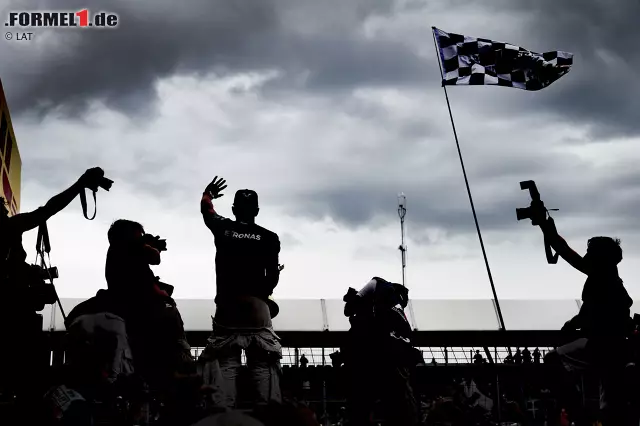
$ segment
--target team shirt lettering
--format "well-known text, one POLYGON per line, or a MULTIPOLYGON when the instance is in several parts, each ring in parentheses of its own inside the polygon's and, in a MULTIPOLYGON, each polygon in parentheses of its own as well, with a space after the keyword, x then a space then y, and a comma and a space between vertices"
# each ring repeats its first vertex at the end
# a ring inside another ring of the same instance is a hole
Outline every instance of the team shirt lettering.
POLYGON ((239 233, 235 231, 225 231, 225 236, 240 239, 250 239, 258 241, 261 239, 261 235, 257 234, 243 233, 239 233))

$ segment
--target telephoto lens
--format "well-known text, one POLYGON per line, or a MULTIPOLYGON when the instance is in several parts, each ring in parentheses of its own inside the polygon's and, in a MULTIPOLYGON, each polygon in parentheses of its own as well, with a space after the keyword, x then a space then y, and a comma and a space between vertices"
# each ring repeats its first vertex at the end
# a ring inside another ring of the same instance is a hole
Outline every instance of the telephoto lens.
POLYGON ((99 186, 105 190, 108 191, 110 190, 114 182, 114 181, 111 180, 105 177, 103 177, 100 181, 99 186))

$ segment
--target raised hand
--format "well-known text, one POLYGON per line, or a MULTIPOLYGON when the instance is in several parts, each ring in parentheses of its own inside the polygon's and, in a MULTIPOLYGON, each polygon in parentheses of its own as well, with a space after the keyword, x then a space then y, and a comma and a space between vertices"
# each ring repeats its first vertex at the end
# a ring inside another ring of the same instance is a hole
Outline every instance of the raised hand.
POLYGON ((206 187, 205 192, 210 195, 214 200, 223 196, 222 191, 227 188, 226 181, 222 177, 215 176, 212 182, 206 187))

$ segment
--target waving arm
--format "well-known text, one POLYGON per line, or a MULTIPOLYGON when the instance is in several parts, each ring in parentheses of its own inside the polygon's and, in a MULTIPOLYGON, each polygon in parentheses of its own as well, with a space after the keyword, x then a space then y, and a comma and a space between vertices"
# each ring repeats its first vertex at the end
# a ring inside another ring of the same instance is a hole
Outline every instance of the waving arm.
POLYGON ((215 232, 221 222, 222 222, 226 219, 215 211, 212 201, 223 196, 222 191, 227 187, 225 180, 216 176, 210 184, 206 187, 201 200, 201 212, 206 226, 213 232, 215 232))

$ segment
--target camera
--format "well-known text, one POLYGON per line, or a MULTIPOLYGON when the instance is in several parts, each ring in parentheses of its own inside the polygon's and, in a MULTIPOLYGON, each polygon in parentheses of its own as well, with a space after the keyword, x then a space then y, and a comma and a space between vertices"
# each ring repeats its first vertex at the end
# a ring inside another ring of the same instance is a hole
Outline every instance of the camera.
POLYGON ((347 292, 343 297, 343 301, 346 303, 350 303, 356 300, 357 300, 358 294, 357 290, 353 289, 355 288, 350 287, 347 292))
POLYGON ((537 221, 541 215, 538 213, 541 211, 547 211, 540 197, 540 194, 533 180, 519 182, 521 190, 529 190, 530 195, 532 200, 530 206, 525 208, 516 208, 516 216, 518 221, 525 219, 532 219, 532 225, 537 226, 541 224, 537 221))
MULTIPOLYGON (((549 210, 557 211, 557 209, 547 209, 541 199, 540 194, 533 179, 528 181, 521 181, 520 186, 521 190, 528 190, 532 200, 529 207, 523 208, 516 208, 516 216, 518 221, 525 219, 530 219, 533 226, 541 226, 546 219, 549 210)), ((545 255, 549 264, 556 264, 559 257, 558 253, 553 254, 552 248, 545 234, 544 244, 545 246, 545 255)), ((551 220, 551 224, 555 233, 555 226, 551 220)))
POLYGON ((164 291, 171 297, 174 291, 174 286, 171 285, 160 281, 160 277, 156 277, 157 281, 156 284, 160 290, 164 291))
POLYGON ((90 180, 93 183, 87 187, 93 191, 93 192, 97 192, 99 187, 109 192, 114 182, 104 176, 104 171, 99 168, 95 168, 91 169, 87 172, 90 180))
POLYGON ((28 265, 28 266, 23 277, 27 286, 29 303, 32 309, 37 312, 43 310, 45 305, 56 303, 57 299, 55 288, 52 284, 47 284, 44 280, 55 279, 59 277, 57 267, 45 268, 38 265, 28 265))
POLYGON ((45 268, 41 267, 37 265, 33 265, 34 272, 38 274, 39 275, 41 279, 45 280, 52 279, 58 279, 59 275, 57 267, 45 268))
MULTIPOLYGON (((99 188, 103 188, 104 190, 109 191, 114 182, 104 176, 104 172, 100 167, 95 167, 87 170, 82 176, 78 182, 82 182, 83 186, 91 190, 94 198, 94 202, 96 202, 96 194, 99 188)), ((97 204, 93 215, 91 218, 88 216, 86 195, 84 190, 80 190, 80 199, 84 217, 88 220, 93 220, 97 213, 97 204)))
POLYGON ((154 236, 150 234, 146 234, 142 236, 143 244, 149 245, 159 251, 166 251, 167 249, 167 244, 165 239, 161 239, 161 237, 159 236, 154 236))
POLYGON ((102 177, 99 182, 98 185, 99 187, 105 189, 103 190, 109 191, 114 183, 115 182, 105 177, 102 177))

